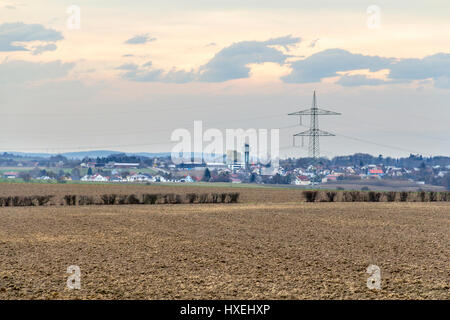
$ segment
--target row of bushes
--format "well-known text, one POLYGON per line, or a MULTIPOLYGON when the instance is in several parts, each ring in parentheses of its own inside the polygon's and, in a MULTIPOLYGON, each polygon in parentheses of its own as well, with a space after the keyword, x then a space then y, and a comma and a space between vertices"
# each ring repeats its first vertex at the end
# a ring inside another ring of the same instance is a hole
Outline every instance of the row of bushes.
MULTIPOLYGON (((111 194, 104 194, 99 196, 77 195, 64 195, 59 203, 61 205, 69 206, 82 205, 114 205, 137 204, 165 204, 202 203, 238 203, 240 193, 205 193, 201 194, 193 193, 184 194, 184 195, 169 193, 171 194, 144 194, 140 195, 132 194, 125 195, 111 194)), ((47 196, 24 196, 0 197, 0 206, 33 206, 56 205, 59 201, 50 201, 56 196, 49 195, 47 196)))
POLYGON ((423 191, 417 192, 399 192, 395 191, 383 192, 369 191, 371 192, 357 191, 343 191, 341 192, 335 191, 308 190, 303 192, 303 194, 307 202, 317 202, 315 201, 324 202, 397 202, 417 202, 450 201, 450 192, 436 192, 432 191, 428 192, 423 191))
POLYGON ((43 206, 49 204, 50 202, 54 197, 53 195, 46 195, 42 196, 18 196, 0 197, 0 207, 3 206, 7 207, 8 206, 43 206))

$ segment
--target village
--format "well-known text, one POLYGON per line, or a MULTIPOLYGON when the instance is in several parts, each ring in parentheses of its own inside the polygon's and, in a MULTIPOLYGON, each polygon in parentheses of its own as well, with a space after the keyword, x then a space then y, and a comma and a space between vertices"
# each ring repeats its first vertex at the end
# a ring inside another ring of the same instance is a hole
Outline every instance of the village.
POLYGON ((244 183, 300 186, 328 186, 345 184, 364 185, 390 183, 421 187, 431 185, 449 188, 450 159, 445 157, 425 158, 412 155, 408 158, 397 159, 377 157, 361 154, 317 161, 308 158, 280 160, 280 165, 269 170, 268 166, 252 162, 246 157, 240 157, 239 153, 234 152, 223 157, 224 161, 211 163, 197 162, 174 164, 169 156, 150 158, 118 154, 100 158, 68 159, 60 155, 41 159, 14 156, 4 153, 0 158, 0 167, 2 178, 10 181, 17 180, 41 182, 54 182, 65 183, 69 182, 96 183, 174 183, 217 182, 237 184, 244 183))

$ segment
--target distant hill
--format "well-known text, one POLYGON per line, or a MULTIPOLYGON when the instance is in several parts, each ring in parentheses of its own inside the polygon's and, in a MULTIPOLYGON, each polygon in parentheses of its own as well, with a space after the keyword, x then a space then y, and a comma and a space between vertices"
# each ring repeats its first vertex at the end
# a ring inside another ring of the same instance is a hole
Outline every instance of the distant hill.
MULTIPOLYGON (((125 153, 128 156, 140 156, 152 158, 157 157, 170 156, 170 152, 162 153, 149 153, 145 152, 131 153, 127 153, 119 151, 105 150, 91 150, 89 151, 71 152, 65 153, 61 153, 61 155, 69 159, 82 159, 86 157, 96 158, 99 157, 106 157, 113 154, 121 154, 125 153)), ((44 153, 35 153, 13 152, 15 151, 9 152, 6 153, 10 154, 25 157, 32 157, 49 158, 58 154, 44 153)))

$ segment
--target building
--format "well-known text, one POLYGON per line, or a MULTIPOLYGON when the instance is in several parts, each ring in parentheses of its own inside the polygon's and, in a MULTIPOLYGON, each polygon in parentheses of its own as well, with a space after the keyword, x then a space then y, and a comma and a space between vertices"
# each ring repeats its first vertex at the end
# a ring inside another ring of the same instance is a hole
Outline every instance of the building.
POLYGON ((296 179, 294 180, 294 184, 297 185, 311 185, 311 181, 310 181, 309 177, 302 175, 296 176, 296 179))
POLYGON ((3 177, 7 179, 14 179, 18 177, 19 173, 17 172, 4 172, 3 177))
POLYGON ((123 168, 130 169, 134 168, 134 169, 138 168, 140 164, 138 163, 114 163, 113 167, 114 166, 116 168, 123 168))

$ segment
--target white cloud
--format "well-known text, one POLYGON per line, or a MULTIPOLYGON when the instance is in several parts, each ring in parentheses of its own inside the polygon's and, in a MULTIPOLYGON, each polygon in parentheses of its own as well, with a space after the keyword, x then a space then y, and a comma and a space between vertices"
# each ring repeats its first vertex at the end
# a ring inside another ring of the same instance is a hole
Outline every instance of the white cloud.
POLYGON ((387 82, 382 79, 372 78, 370 78, 364 75, 343 75, 336 83, 341 85, 344 86, 360 86, 367 85, 371 86, 384 84, 387 82))
POLYGON ((33 48, 32 54, 34 55, 38 55, 44 53, 42 52, 50 51, 54 51, 58 48, 57 47, 55 44, 51 43, 50 44, 42 45, 34 47, 33 48))
POLYGON ((150 42, 156 41, 157 39, 153 37, 150 37, 148 33, 146 34, 137 35, 125 41, 126 44, 133 44, 131 45, 140 44, 144 44, 150 42))
POLYGON ((38 24, 25 24, 21 22, 17 22, 15 23, 4 23, 0 25, 0 51, 30 51, 24 44, 15 44, 18 43, 24 43, 32 41, 54 42, 64 39, 61 33, 55 30, 46 28, 42 25, 38 24))
POLYGON ((373 72, 388 68, 393 59, 374 56, 370 56, 359 54, 354 54, 342 49, 329 49, 314 54, 302 60, 291 63, 292 72, 281 79, 288 83, 304 83, 319 82, 324 78, 337 76, 339 71, 349 71, 361 69, 368 69, 373 72))

